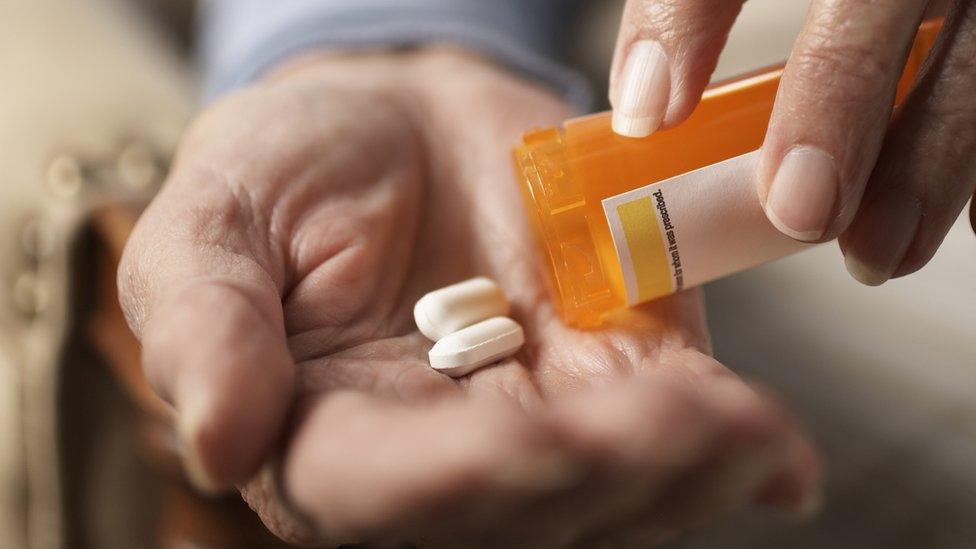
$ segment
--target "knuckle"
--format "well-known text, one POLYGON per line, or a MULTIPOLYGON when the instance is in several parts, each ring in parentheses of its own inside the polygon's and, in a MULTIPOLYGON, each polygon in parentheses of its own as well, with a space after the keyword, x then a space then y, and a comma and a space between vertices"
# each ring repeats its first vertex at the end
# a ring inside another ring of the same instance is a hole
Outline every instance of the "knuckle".
POLYGON ((744 0, 701 0, 695 1, 679 0, 631 1, 625 14, 631 25, 637 29, 654 31, 658 40, 675 48, 680 48, 691 39, 696 42, 724 35, 726 28, 740 8, 744 0))
POLYGON ((827 102, 843 106, 856 105, 875 98, 884 93, 895 71, 891 62, 874 46, 856 46, 839 44, 829 38, 811 38, 794 53, 790 61, 792 68, 791 75, 795 84, 805 92, 807 100, 820 103, 827 102))
MULTIPOLYGON (((952 137, 943 144, 950 147, 949 152, 954 156, 961 154, 971 155, 976 144, 976 104, 962 94, 944 93, 938 93, 927 99, 924 115, 937 134, 952 137)), ((967 89, 974 84, 972 75, 968 75, 965 79, 961 77, 948 77, 959 79, 958 86, 951 82, 942 82, 953 89, 967 89)))
POLYGON ((668 29, 673 27, 664 23, 674 20, 683 3, 667 0, 665 1, 633 1, 628 3, 626 15, 634 26, 641 29, 668 29))

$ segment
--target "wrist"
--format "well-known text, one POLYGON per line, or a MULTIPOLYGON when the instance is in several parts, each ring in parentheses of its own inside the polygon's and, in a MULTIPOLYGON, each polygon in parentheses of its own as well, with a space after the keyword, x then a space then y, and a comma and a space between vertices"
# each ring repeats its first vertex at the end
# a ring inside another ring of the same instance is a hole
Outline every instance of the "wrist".
POLYGON ((415 94, 434 87, 457 85, 489 76, 516 79, 520 78, 482 55, 459 46, 447 45, 430 45, 411 49, 382 49, 361 51, 323 50, 307 51, 285 60, 266 74, 262 81, 272 84, 294 78, 316 78, 353 85, 390 88, 415 94))
POLYGON ((469 50, 449 45, 432 45, 416 49, 348 52, 332 51, 309 52, 290 59, 266 75, 265 82, 273 86, 299 80, 333 89, 374 96, 378 100, 397 104, 414 119, 418 126, 430 130, 433 126, 450 133, 463 120, 491 112, 522 110, 533 104, 562 105, 560 117, 569 116, 572 112, 552 89, 515 73, 487 58, 469 50))

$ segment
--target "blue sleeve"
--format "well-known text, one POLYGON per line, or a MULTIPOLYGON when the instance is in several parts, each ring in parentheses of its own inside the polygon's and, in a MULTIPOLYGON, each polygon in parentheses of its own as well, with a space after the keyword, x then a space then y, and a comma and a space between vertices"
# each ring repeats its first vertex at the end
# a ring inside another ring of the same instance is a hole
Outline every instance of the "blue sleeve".
POLYGON ((453 43, 472 49, 516 71, 550 86, 584 111, 592 105, 592 91, 584 77, 558 63, 563 38, 580 0, 205 0, 202 9, 201 53, 206 84, 206 97, 210 99, 254 80, 283 59, 307 49, 328 47, 350 49, 382 46, 399 47, 430 43, 453 43))

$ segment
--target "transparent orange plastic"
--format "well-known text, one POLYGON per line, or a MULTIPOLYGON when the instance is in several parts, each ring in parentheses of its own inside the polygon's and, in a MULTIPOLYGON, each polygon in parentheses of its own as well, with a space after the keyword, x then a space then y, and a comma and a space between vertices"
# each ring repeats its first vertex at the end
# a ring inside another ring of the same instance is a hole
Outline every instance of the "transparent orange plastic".
MULTIPOLYGON (((598 325, 606 315, 627 306, 623 278, 602 204, 604 199, 758 149, 763 141, 782 71, 779 66, 711 86, 692 115, 678 127, 641 139, 620 137, 611 130, 611 113, 605 112, 566 121, 562 127, 537 130, 524 134, 522 143, 514 150, 515 162, 528 213, 541 249, 550 284, 550 293, 566 323, 584 328, 598 325)), ((938 20, 921 25, 897 91, 897 103, 908 92, 942 25, 938 20)))

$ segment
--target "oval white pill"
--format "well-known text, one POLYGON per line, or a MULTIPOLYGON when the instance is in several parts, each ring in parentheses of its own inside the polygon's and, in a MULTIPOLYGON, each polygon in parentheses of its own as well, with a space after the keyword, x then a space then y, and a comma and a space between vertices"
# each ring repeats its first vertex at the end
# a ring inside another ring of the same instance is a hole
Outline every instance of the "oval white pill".
POLYGON ((508 315, 508 303, 503 292, 496 282, 486 277, 476 277, 426 294, 416 304, 414 310, 415 322, 423 335, 435 342, 456 331, 465 328, 483 320, 498 316, 508 315))
POLYGON ((430 365, 435 369, 452 377, 463 376, 489 364, 495 363, 516 353, 524 343, 524 333, 522 327, 512 319, 505 317, 495 317, 470 326, 440 339, 429 352, 430 365))

